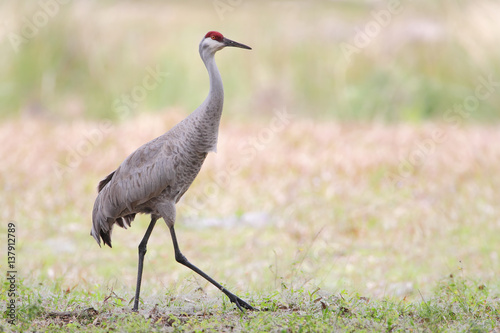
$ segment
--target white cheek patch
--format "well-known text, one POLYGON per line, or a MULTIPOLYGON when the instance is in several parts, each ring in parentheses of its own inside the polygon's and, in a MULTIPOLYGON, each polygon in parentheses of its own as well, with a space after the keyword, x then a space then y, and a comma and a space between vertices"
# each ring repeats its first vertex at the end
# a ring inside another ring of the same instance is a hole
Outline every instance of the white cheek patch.
POLYGON ((208 37, 204 39, 203 44, 203 48, 209 47, 211 49, 219 49, 223 47, 224 45, 216 40, 214 40, 209 37, 208 37))

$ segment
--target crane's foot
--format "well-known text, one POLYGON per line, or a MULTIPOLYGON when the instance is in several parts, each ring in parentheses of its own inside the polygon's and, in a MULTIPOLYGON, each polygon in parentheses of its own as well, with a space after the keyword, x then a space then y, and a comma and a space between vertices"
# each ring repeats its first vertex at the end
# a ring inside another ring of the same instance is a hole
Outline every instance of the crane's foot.
MULTIPOLYGON (((140 303, 138 298, 137 297, 137 296, 133 298, 134 302, 133 309, 132 307, 132 312, 138 312, 139 304, 140 303)), ((129 302, 130 303, 132 300, 129 302)))
POLYGON ((244 309, 255 311, 259 311, 259 310, 253 307, 246 302, 241 299, 235 295, 225 290, 224 293, 229 297, 230 301, 236 305, 240 311, 245 312, 244 309))

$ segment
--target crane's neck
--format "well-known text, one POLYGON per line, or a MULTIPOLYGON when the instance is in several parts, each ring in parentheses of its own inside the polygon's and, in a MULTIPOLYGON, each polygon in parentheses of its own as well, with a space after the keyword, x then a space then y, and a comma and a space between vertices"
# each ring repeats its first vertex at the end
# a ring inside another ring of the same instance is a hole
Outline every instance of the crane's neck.
POLYGON ((222 80, 214 58, 214 54, 210 54, 203 60, 208 71, 210 83, 210 88, 209 93, 207 99, 212 102, 220 103, 220 111, 222 111, 223 101, 224 97, 224 93, 222 80))
POLYGON ((216 151, 217 145, 219 125, 223 107, 224 96, 223 85, 221 77, 215 61, 213 53, 206 53, 200 50, 200 54, 209 74, 210 89, 207 97, 201 105, 191 114, 189 122, 192 124, 192 131, 190 134, 190 140, 194 148, 198 151, 205 152, 216 151))

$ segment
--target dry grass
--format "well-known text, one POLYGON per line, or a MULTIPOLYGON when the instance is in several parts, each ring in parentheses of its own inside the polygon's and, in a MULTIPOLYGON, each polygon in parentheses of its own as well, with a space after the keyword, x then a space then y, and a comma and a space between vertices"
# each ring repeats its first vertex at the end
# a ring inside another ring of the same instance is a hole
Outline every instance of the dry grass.
MULTIPOLYGON (((499 202, 500 132, 497 126, 471 126, 460 128, 440 124, 410 125, 361 125, 318 122, 293 117, 281 130, 269 131, 271 120, 251 123, 222 122, 218 154, 210 154, 200 175, 178 206, 178 229, 181 245, 187 257, 235 290, 252 292, 288 288, 321 288, 333 293, 345 289, 367 296, 396 296, 418 298, 451 272, 498 287, 495 276, 500 270, 498 258, 499 202), (445 133, 444 138, 408 172, 409 167, 400 161, 408 158, 431 138, 436 129, 445 133), (225 170, 232 175, 217 186, 217 175, 225 170)), ((135 148, 162 133, 183 117, 174 110, 168 110, 161 116, 144 115, 119 124, 111 124, 99 137, 96 131, 104 123, 79 121, 71 123, 26 118, 4 122, 0 126, 0 140, 5 143, 0 150, 2 221, 16 221, 18 231, 20 276, 32 282, 57 278, 66 286, 80 285, 92 291, 94 284, 106 284, 125 289, 130 298, 134 290, 137 246, 147 224, 147 217, 139 218, 128 231, 115 229, 113 247, 100 249, 89 235, 96 182, 115 168, 135 148), (80 150, 85 152, 75 157, 71 152, 80 150)), ((166 227, 161 224, 152 237, 146 259, 145 296, 170 288, 185 294, 207 284, 173 261, 171 244, 166 227)))

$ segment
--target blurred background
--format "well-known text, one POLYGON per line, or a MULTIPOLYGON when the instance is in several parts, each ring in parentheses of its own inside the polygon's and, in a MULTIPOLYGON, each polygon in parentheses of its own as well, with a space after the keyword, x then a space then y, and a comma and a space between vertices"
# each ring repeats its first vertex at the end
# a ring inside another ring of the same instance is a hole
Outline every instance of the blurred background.
MULTIPOLYGON (((169 75, 140 102, 140 112, 156 112, 166 107, 177 107, 188 113, 205 97, 207 86, 206 73, 197 51, 197 45, 206 30, 219 30, 229 37, 252 45, 256 52, 240 55, 232 51, 219 54, 218 60, 228 94, 226 117, 242 117, 269 114, 272 107, 286 105, 290 111, 308 117, 347 120, 418 121, 443 118, 443 111, 474 90, 481 75, 499 77, 498 51, 499 9, 495 1, 400 1, 394 6, 384 1, 185 1, 181 2, 139 1, 51 1, 40 2, 20 1, 4 1, 2 5, 1 54, 3 79, 0 86, 1 114, 3 118, 30 112, 60 119, 89 118, 117 118, 114 101, 142 81, 148 67, 158 68, 169 75)), ((499 95, 495 94, 470 115, 472 120, 495 121, 498 117, 499 95)))
MULTIPOLYGON (((198 43, 208 30, 217 30, 229 38, 251 46, 254 50, 225 49, 215 56, 225 86, 225 102, 218 153, 210 155, 197 180, 178 207, 178 232, 182 249, 190 260, 235 290, 261 291, 319 287, 332 293, 345 289, 373 296, 389 295, 419 297, 448 274, 461 274, 499 286, 493 277, 499 273, 499 203, 500 131, 500 3, 486 0, 399 1, 79 1, 45 0, 0 2, 0 171, 2 220, 17 222, 22 276, 31 284, 56 279, 62 284, 91 289, 96 285, 112 285, 132 295, 135 286, 136 248, 147 226, 147 217, 137 218, 130 230, 114 230, 113 249, 100 249, 89 235, 96 184, 142 144, 165 132, 197 107, 208 94, 208 76, 198 53, 198 43)), ((183 292, 207 285, 175 262, 166 226, 160 226, 151 239, 146 260, 144 292, 175 290, 183 292)))

